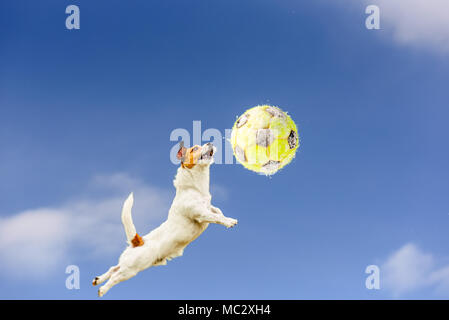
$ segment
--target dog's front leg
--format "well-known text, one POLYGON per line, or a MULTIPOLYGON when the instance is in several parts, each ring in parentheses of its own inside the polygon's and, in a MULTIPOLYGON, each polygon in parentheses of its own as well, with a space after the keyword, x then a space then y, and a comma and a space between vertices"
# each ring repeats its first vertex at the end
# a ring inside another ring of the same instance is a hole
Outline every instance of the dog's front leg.
POLYGON ((225 226, 228 228, 232 227, 237 224, 237 220, 232 218, 226 217, 222 214, 220 209, 217 208, 221 214, 220 214, 212 209, 210 210, 207 209, 206 206, 198 206, 193 209, 194 214, 193 218, 197 221, 201 223, 203 222, 220 224, 225 226))
POLYGON ((211 205, 211 211, 216 214, 223 216, 224 216, 224 215, 221 210, 220 208, 216 207, 211 205))
POLYGON ((235 219, 224 216, 224 215, 220 208, 216 207, 211 205, 211 210, 214 214, 218 215, 223 218, 226 219, 232 223, 231 227, 236 224, 237 224, 238 221, 235 219))

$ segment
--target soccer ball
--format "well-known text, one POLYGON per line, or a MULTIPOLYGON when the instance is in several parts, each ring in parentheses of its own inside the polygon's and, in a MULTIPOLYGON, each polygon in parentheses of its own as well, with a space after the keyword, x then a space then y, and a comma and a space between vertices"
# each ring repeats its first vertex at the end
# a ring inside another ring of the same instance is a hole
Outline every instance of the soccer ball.
POLYGON ((245 168, 262 174, 269 175, 273 174, 292 161, 299 146, 299 140, 296 126, 290 116, 277 107, 266 105, 254 107, 248 110, 236 120, 232 130, 230 141, 236 158, 245 168))

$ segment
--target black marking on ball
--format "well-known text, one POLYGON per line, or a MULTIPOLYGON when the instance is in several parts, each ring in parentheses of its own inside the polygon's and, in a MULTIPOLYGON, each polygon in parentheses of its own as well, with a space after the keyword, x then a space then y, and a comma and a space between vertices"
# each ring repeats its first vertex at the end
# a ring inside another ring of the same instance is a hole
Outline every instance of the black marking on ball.
POLYGON ((275 107, 270 106, 265 109, 266 113, 267 112, 273 117, 285 118, 285 114, 282 111, 275 107))
POLYGON ((237 120, 236 127, 239 128, 243 126, 243 125, 247 123, 249 116, 249 115, 245 114, 243 115, 237 120))
POLYGON ((267 163, 262 166, 262 170, 265 172, 269 173, 273 173, 273 172, 277 171, 280 165, 280 161, 269 160, 267 163))
POLYGON ((292 129, 288 138, 288 142, 290 149, 294 149, 296 147, 298 138, 297 135, 297 133, 293 130, 292 129))
POLYGON ((243 149, 237 145, 235 147, 235 152, 236 158, 242 162, 247 162, 245 153, 243 149))
POLYGON ((256 135, 256 144, 263 147, 268 147, 274 140, 274 135, 272 130, 270 129, 258 129, 256 135))

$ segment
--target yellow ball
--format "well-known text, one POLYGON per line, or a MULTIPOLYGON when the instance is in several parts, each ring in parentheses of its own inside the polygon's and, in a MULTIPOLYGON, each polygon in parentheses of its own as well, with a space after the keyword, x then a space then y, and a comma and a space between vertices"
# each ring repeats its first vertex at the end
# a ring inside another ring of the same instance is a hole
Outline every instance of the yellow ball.
POLYGON ((237 161, 250 170, 267 175, 271 175, 275 173, 290 162, 294 158, 296 151, 299 146, 299 141, 297 127, 289 115, 277 107, 266 105, 254 107, 248 110, 236 120, 232 130, 230 141, 237 161))

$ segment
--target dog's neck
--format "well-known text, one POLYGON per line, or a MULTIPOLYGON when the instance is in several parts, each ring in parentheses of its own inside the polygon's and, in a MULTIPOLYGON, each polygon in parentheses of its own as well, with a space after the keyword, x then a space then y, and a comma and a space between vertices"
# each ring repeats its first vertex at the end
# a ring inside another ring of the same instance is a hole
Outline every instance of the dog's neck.
POLYGON ((184 188, 193 188, 197 190, 205 196, 210 196, 209 188, 210 178, 210 165, 197 165, 191 169, 180 167, 178 169, 177 174, 173 183, 177 191, 184 188))

